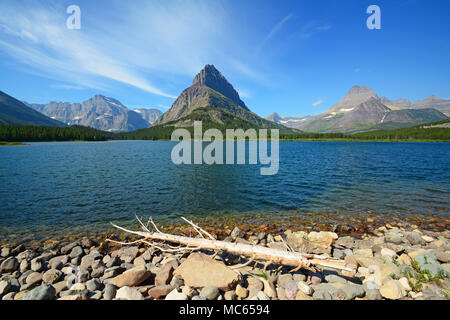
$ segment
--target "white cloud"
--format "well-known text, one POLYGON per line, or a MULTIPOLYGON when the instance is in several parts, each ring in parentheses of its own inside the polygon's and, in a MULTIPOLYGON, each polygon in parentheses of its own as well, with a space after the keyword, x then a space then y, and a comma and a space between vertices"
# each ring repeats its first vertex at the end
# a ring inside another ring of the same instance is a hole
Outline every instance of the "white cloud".
POLYGON ((330 25, 324 25, 316 27, 316 30, 321 31, 326 31, 331 29, 333 27, 330 25))
POLYGON ((319 100, 313 103, 312 106, 315 107, 319 106, 320 105, 324 102, 322 99, 319 99, 319 100))
POLYGON ((121 60, 115 58, 110 51, 99 43, 100 34, 83 30, 75 31, 67 29, 63 23, 66 17, 65 11, 52 7, 18 7, 1 5, 0 9, 3 13, 0 19, 4 33, 0 35, 2 49, 14 59, 40 71, 47 76, 59 79, 64 78, 68 80, 79 77, 84 78, 104 78, 130 85, 151 93, 166 97, 173 98, 175 97, 152 85, 139 71, 138 65, 131 63, 126 65, 121 61, 127 61, 126 56, 122 56, 121 60))
MULTIPOLYGON (((229 28, 230 17, 221 2, 201 1, 190 2, 182 1, 152 1, 140 2, 138 6, 133 3, 115 0, 110 0, 104 10, 95 12, 89 1, 80 4, 82 21, 80 30, 70 30, 66 28, 66 9, 61 3, 35 0, 25 0, 21 1, 1 0, 0 8, 0 50, 9 55, 10 59, 15 62, 16 67, 31 73, 60 82, 87 88, 112 88, 111 83, 115 81, 161 96, 174 99, 176 92, 171 92, 180 76, 192 77, 207 63, 227 65, 235 72, 258 83, 265 83, 265 73, 258 71, 247 62, 252 60, 250 54, 252 44, 242 40, 247 38, 237 27, 234 32, 229 28)), ((288 16, 272 29, 270 37, 277 32, 289 18, 288 16)))
POLYGON ((261 49, 277 32, 279 32, 283 25, 287 22, 292 19, 293 15, 294 14, 290 14, 286 16, 273 27, 262 42, 259 48, 261 49))
POLYGON ((54 84, 52 85, 49 86, 56 89, 75 90, 84 90, 85 88, 81 86, 74 85, 62 84, 54 84))

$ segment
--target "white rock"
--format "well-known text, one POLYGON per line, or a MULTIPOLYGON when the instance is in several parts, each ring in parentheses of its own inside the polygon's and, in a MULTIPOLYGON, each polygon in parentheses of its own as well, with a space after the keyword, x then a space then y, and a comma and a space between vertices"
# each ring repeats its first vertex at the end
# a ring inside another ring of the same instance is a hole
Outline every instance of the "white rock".
POLYGON ((260 291, 259 293, 258 291, 257 298, 260 300, 270 300, 270 299, 264 292, 260 291))
POLYGON ((399 281, 395 280, 389 280, 382 285, 380 289, 380 294, 385 298, 393 300, 397 300, 402 298, 406 295, 406 291, 400 283, 399 281))
POLYGON ((359 273, 364 274, 370 274, 370 270, 367 268, 363 267, 359 267, 358 270, 359 273))
POLYGON ((365 249, 354 249, 353 251, 354 255, 356 255, 364 257, 373 257, 373 252, 371 248, 367 248, 365 249))
POLYGON ((116 299, 127 300, 144 300, 144 298, 142 294, 137 290, 133 288, 126 286, 125 286, 116 291, 116 299))
POLYGON ((165 300, 188 300, 188 296, 182 292, 180 294, 177 289, 173 289, 166 297, 165 300))
POLYGON ((370 290, 377 289, 377 290, 380 289, 380 285, 373 281, 365 281, 364 284, 367 288, 368 289, 370 290))
POLYGON ((412 290, 409 284, 409 282, 407 278, 405 277, 403 277, 399 279, 399 281, 402 286, 406 291, 410 291, 412 290))
POLYGON ((83 283, 76 283, 72 286, 71 286, 70 290, 85 290, 86 288, 85 284, 83 283))
POLYGON ((303 281, 299 281, 298 283, 298 287, 300 291, 307 295, 312 295, 314 291, 307 283, 303 281))
POLYGON ((423 296, 423 292, 415 293, 417 292, 411 291, 410 294, 411 298, 416 299, 423 296))
POLYGON ((382 248, 381 252, 381 256, 393 257, 397 256, 396 252, 390 249, 386 248, 382 248))
POLYGON ((428 243, 432 242, 433 241, 435 240, 433 238, 429 236, 423 235, 422 238, 424 240, 428 243))

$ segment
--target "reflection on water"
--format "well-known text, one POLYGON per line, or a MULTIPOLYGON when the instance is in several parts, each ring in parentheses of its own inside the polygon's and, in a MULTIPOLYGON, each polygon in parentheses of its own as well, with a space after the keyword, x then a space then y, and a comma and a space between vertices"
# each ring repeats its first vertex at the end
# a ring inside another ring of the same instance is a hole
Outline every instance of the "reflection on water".
POLYGON ((350 216, 362 213, 410 215, 421 214, 448 215, 450 206, 450 143, 432 143, 286 142, 280 142, 280 172, 273 176, 260 176, 260 165, 173 165, 169 158, 174 142, 116 141, 100 143, 37 143, 22 147, 0 147, 0 238, 7 238, 14 234, 32 233, 37 238, 44 234, 56 235, 76 228, 92 230, 106 228, 108 221, 127 223, 137 214, 171 221, 181 215, 189 215, 197 218, 246 214, 250 219, 253 213, 271 220, 285 213, 300 215, 304 212, 330 212, 350 216))

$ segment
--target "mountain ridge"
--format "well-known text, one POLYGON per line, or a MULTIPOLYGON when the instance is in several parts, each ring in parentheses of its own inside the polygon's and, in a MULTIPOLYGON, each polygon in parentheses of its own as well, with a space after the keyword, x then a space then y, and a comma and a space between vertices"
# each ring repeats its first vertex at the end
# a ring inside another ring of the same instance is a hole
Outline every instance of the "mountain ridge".
POLYGON ((61 127, 65 126, 65 124, 46 116, 24 104, 24 103, 0 90, 0 124, 9 125, 20 125, 43 126, 52 126, 61 127))
POLYGON ((392 101, 385 97, 379 98, 375 91, 370 88, 363 86, 353 86, 348 92, 343 99, 334 105, 327 111, 318 115, 299 118, 286 118, 279 116, 278 118, 269 116, 266 119, 274 120, 287 126, 309 132, 335 132, 352 133, 375 130, 384 128, 393 129, 422 124, 428 122, 438 121, 446 119, 447 115, 435 108, 429 108, 426 103, 430 101, 441 106, 446 106, 446 100, 440 99, 434 96, 427 98, 424 103, 413 105, 408 99, 400 99, 392 101))
MULTIPOLYGON (((93 97, 81 103, 57 102, 51 102, 48 104, 35 104, 25 103, 32 108, 47 116, 52 117, 68 125, 79 125, 86 126, 110 132, 131 131, 149 127, 152 122, 144 118, 155 118, 155 115, 144 110, 158 110, 156 109, 138 109, 138 111, 129 109, 118 100, 98 94, 93 97)), ((159 110, 158 117, 161 113, 159 110)))

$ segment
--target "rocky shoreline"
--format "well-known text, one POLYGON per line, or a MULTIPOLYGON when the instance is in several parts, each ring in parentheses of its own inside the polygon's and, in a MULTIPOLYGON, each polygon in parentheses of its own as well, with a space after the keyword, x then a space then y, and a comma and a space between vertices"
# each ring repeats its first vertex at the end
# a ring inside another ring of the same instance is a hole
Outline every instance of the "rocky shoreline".
POLYGON ((388 224, 358 238, 329 231, 311 232, 287 230, 283 233, 273 234, 262 232, 243 232, 237 227, 227 234, 224 241, 256 244, 287 251, 286 245, 299 252, 322 254, 343 260, 355 267, 356 273, 321 268, 314 271, 305 269, 290 273, 292 268, 270 265, 264 272, 262 263, 233 270, 232 266, 247 262, 244 258, 222 252, 213 257, 213 252, 201 251, 193 253, 162 252, 157 249, 142 245, 117 246, 104 244, 87 238, 64 245, 58 244, 46 249, 28 248, 24 245, 2 247, 0 261, 0 299, 5 300, 445 300, 450 298, 450 231, 437 232, 422 230, 410 225, 408 229, 388 224))

